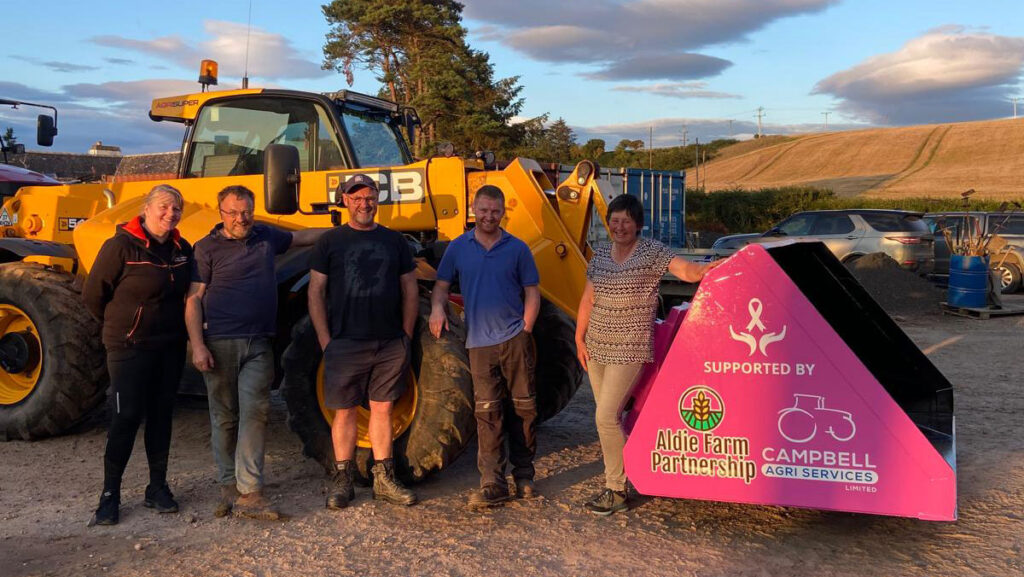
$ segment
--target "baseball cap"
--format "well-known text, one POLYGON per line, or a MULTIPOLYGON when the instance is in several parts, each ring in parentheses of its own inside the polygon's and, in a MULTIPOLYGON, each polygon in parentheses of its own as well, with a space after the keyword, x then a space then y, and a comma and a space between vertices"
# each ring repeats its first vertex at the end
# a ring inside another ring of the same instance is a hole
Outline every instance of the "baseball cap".
POLYGON ((373 179, 364 174, 355 174, 349 178, 339 187, 341 192, 344 194, 350 194, 354 191, 360 188, 369 188, 375 192, 379 192, 378 186, 373 179))

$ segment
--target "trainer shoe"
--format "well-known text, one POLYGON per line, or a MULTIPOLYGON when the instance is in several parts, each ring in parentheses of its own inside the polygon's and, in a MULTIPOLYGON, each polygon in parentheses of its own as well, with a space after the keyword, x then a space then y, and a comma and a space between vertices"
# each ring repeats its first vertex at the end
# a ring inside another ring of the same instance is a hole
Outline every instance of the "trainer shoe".
POLYGON ((262 493, 262 491, 258 490, 250 493, 243 494, 234 502, 233 512, 236 517, 245 517, 253 519, 276 521, 280 519, 281 515, 266 497, 262 493))
POLYGON ((355 498, 354 485, 354 463, 350 460, 335 462, 335 470, 329 481, 328 495, 326 499, 326 508, 333 510, 337 510, 345 508, 355 498))
POLYGON ((119 520, 119 510, 120 498, 118 493, 108 491, 104 491, 101 495, 98 507, 94 515, 88 526, 99 525, 109 526, 118 524, 119 520))
POLYGON ((619 511, 624 511, 628 509, 627 500, 627 496, 625 491, 617 491, 607 488, 589 501, 584 504, 587 509, 596 515, 607 516, 619 511))
POLYGON ((240 494, 235 483, 225 484, 220 486, 220 496, 214 510, 214 516, 218 518, 224 517, 231 513, 234 505, 240 494))
POLYGON ((515 479, 516 496, 521 499, 532 499, 540 497, 540 493, 536 489, 533 479, 515 479))
POLYGON ((179 510, 179 505, 174 499, 172 494, 167 484, 164 484, 159 486, 147 485, 145 492, 144 506, 148 508, 152 508, 161 513, 177 513, 179 510))
POLYGON ((480 509, 492 507, 499 505, 507 501, 511 498, 507 487, 500 486, 495 484, 489 484, 471 494, 468 501, 468 507, 475 509, 480 509))
POLYGON ((409 506, 417 503, 417 497, 415 493, 407 488, 396 478, 392 459, 386 459, 375 463, 371 470, 373 477, 373 499, 382 500, 393 504, 409 506))

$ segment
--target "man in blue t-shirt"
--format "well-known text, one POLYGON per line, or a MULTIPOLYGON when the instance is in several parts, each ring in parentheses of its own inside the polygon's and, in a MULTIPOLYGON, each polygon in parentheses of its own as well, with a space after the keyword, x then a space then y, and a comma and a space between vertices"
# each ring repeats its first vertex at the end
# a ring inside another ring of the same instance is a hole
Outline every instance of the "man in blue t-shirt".
POLYGON ((262 494, 265 436, 269 412, 270 389, 275 373, 273 339, 277 329, 277 286, 274 264, 275 257, 293 247, 313 244, 327 229, 310 229, 288 232, 253 221, 254 193, 244 186, 229 186, 218 193, 218 205, 222 222, 196 244, 192 280, 186 300, 186 320, 194 365, 202 372, 207 389, 211 424, 211 441, 221 492, 214 514, 220 518, 234 510, 236 515, 273 520, 279 519, 279 513, 262 494))
POLYGON ((503 192, 495 186, 486 185, 477 190, 473 205, 477 226, 451 242, 442 258, 432 296, 431 333, 438 338, 447 326, 446 306, 451 285, 457 280, 464 298, 468 348, 473 384, 478 440, 478 465, 481 475, 480 490, 470 495, 469 506, 476 508, 490 507, 508 500, 511 496, 505 474, 506 466, 510 463, 518 497, 529 498, 537 496, 533 481, 535 473, 533 462, 536 451, 535 423, 537 414, 535 383, 535 349, 531 334, 540 309, 539 275, 529 246, 499 227, 506 211, 503 192))
POLYGON ((410 247, 402 234, 375 223, 379 197, 378 185, 364 173, 349 178, 339 187, 349 218, 347 223, 328 232, 317 242, 312 255, 308 294, 309 314, 324 356, 323 388, 324 404, 335 412, 331 430, 335 462, 326 504, 329 510, 343 509, 353 500, 358 410, 367 400, 370 413, 368 431, 375 464, 372 468, 374 498, 401 505, 413 505, 417 496, 396 478, 393 456, 393 431, 391 421, 394 403, 405 392, 411 357, 411 339, 415 327, 419 303, 415 264, 410 247))

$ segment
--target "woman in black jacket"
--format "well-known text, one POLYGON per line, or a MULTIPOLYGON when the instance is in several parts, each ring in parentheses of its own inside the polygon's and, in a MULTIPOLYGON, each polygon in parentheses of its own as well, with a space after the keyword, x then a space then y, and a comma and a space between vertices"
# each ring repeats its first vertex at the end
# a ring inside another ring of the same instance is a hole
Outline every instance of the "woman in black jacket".
POLYGON ((102 337, 107 353, 107 365, 112 387, 112 415, 104 458, 104 486, 93 523, 101 525, 118 524, 121 479, 130 456, 139 426, 145 420, 145 445, 150 473, 150 482, 145 491, 144 505, 163 513, 178 512, 178 506, 166 483, 173 406, 183 367, 187 335, 184 319, 184 300, 190 280, 192 248, 180 235, 176 227, 182 216, 183 199, 179 191, 170 185, 158 185, 147 194, 141 216, 118 226, 114 237, 104 243, 88 276, 83 292, 84 305, 103 323, 102 337))

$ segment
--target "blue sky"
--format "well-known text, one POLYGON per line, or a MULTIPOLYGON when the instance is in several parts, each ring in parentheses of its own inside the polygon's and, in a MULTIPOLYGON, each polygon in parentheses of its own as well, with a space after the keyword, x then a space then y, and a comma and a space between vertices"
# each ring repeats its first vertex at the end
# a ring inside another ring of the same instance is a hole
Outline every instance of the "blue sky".
MULTIPOLYGON (((910 0, 605 0, 552 2, 548 0, 467 0, 464 15, 471 46, 489 52, 498 77, 520 75, 525 118, 545 114, 566 119, 581 141, 603 137, 611 147, 623 138, 646 140, 653 126, 655 147, 681 144, 685 126, 687 142, 730 136, 747 137, 756 130, 756 110, 762 106, 765 133, 820 132, 828 112, 829 130, 998 118, 1012 115, 1011 97, 1024 95, 1024 19, 1006 0, 963 3, 910 0)), ((127 153, 176 150, 181 138, 181 126, 149 121, 147 114, 151 98, 197 91, 196 77, 200 58, 219 60, 222 88, 238 87, 244 66, 249 0, 177 0, 171 4, 118 0, 92 3, 4 2, 4 50, 0 57, 0 97, 52 104, 59 109, 59 130, 53 150, 83 152, 96 140, 120 146, 127 153)), ((318 2, 253 0, 247 65, 252 84, 323 92, 346 87, 343 75, 319 69, 327 26, 318 2)), ((33 149, 35 109, 0 107, 0 129, 12 125, 21 141, 33 149)), ((356 70, 353 89, 373 93, 379 88, 370 72, 356 70)), ((1017 106, 1024 117, 1024 99, 1017 106)))

